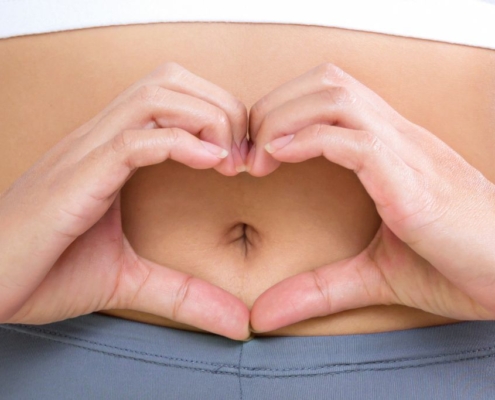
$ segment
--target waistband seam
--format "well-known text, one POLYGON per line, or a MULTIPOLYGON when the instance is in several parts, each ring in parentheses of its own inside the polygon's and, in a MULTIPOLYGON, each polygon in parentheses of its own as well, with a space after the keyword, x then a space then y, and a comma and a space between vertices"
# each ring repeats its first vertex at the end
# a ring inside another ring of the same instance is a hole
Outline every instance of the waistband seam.
POLYGON ((38 331, 55 337, 43 337, 30 332, 0 326, 4 330, 13 334, 18 333, 82 349, 88 351, 116 357, 158 365, 210 373, 232 375, 244 378, 264 378, 268 379, 277 378, 303 377, 338 374, 344 373, 389 370, 396 370, 423 367, 434 365, 489 358, 495 356, 495 352, 491 354, 467 357, 452 360, 442 360, 426 362, 416 365, 392 366, 387 365, 406 361, 433 360, 437 358, 459 356, 469 354, 473 354, 495 350, 495 346, 452 353, 441 354, 430 357, 403 358, 392 360, 373 361, 356 363, 348 363, 326 364, 322 366, 278 369, 270 368, 242 367, 238 364, 212 363, 196 360, 176 358, 133 350, 82 339, 43 329, 28 327, 28 331, 38 331), (56 336, 76 341, 85 342, 127 352, 187 363, 207 365, 217 369, 212 370, 191 366, 183 366, 166 362, 154 361, 128 355, 117 354, 113 352, 100 350, 86 346, 58 340, 56 336), (367 366, 376 364, 377 368, 361 368, 339 371, 316 372, 325 369, 338 367, 367 366), (271 376, 260 374, 253 374, 253 372, 266 372, 283 373, 293 371, 305 371, 301 374, 285 374, 278 376, 271 376), (220 370, 228 367, 232 372, 220 370))
POLYGON ((332 371, 319 373, 307 374, 296 374, 275 376, 247 374, 242 375, 242 378, 250 378, 273 379, 295 378, 314 377, 343 374, 347 373, 362 372, 379 372, 386 371, 399 370, 413 368, 422 368, 440 364, 445 365, 459 362, 468 361, 480 360, 495 357, 495 353, 483 356, 475 357, 471 357, 447 361, 440 361, 428 363, 417 365, 412 365, 396 367, 374 368, 357 369, 341 371, 332 371))
MULTIPOLYGON (((239 373, 239 369, 234 372, 221 371, 219 370, 214 371, 198 368, 182 366, 154 361, 102 351, 81 346, 74 344, 58 341, 54 339, 38 336, 37 338, 42 340, 53 341, 65 345, 82 349, 89 352, 94 352, 113 357, 126 359, 171 368, 192 370, 198 372, 223 375, 231 375, 239 379, 240 378, 276 379, 295 378, 308 378, 332 375, 338 375, 346 373, 365 372, 376 372, 414 368, 426 367, 431 365, 448 364, 465 361, 479 360, 494 357, 495 354, 493 354, 477 357, 469 357, 461 359, 446 361, 441 361, 423 364, 388 368, 371 368, 324 372, 320 373, 283 375, 275 376, 248 374, 239 373)), ((22 334, 29 335, 27 332, 16 332, 22 334)))
MULTIPOLYGON (((33 333, 22 330, 13 329, 10 327, 0 326, 0 328, 5 330, 49 340, 65 344, 71 344, 56 339, 56 337, 64 338, 69 340, 86 343, 99 346, 141 355, 161 358, 172 361, 177 361, 190 363, 203 364, 215 367, 228 367, 238 369, 238 364, 213 363, 190 359, 186 359, 139 351, 122 347, 114 346, 99 342, 80 338, 44 329, 24 326, 20 326, 21 329, 25 329, 28 331, 32 331, 33 333), (36 335, 35 332, 43 333, 55 337, 51 339, 36 335)), ((88 346, 79 345, 73 344, 78 347, 97 351, 99 351, 88 346)), ((111 351, 107 351, 105 353, 111 353, 111 351)), ((18 327, 14 325, 13 328, 18 327)))
MULTIPOLYGON (((27 332, 11 330, 6 329, 0 326, 0 327, 13 334, 15 333, 23 335, 32 336, 38 339, 58 343, 64 345, 81 349, 89 352, 93 352, 113 357, 131 360, 161 366, 182 369, 187 369, 196 371, 209 373, 239 376, 238 366, 235 367, 236 371, 235 372, 219 371, 223 367, 229 367, 231 366, 218 363, 211 366, 220 367, 216 370, 210 370, 197 367, 188 366, 184 366, 163 362, 148 360, 141 358, 123 355, 79 345, 65 342, 52 338, 32 335, 27 332)), ((200 362, 198 361, 190 360, 193 362, 200 362)))

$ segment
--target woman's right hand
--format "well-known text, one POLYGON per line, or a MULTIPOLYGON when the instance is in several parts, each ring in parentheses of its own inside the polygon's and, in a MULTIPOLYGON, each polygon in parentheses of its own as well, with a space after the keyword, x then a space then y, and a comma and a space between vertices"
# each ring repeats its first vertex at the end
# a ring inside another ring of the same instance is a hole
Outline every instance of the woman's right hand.
POLYGON ((249 336, 249 310, 243 302, 224 290, 199 279, 152 262, 137 255, 122 232, 120 206, 120 189, 138 168, 171 159, 197 169, 213 168, 225 175, 236 175, 236 167, 242 167, 247 151, 247 111, 245 106, 227 91, 192 73, 176 63, 167 62, 128 88, 99 114, 67 136, 45 154, 5 192, 0 195, 0 322, 39 324, 49 323, 105 309, 129 309, 158 315, 234 339, 244 339, 249 336))

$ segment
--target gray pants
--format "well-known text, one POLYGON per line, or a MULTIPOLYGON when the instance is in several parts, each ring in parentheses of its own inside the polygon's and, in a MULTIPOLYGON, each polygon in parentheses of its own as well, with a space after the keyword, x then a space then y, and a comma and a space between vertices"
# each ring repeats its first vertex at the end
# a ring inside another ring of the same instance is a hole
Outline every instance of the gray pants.
POLYGON ((243 343, 212 335, 177 330, 149 325, 98 314, 84 316, 43 326, 25 325, 0 325, 0 399, 105 399, 257 399, 435 399, 495 399, 495 321, 475 321, 393 332, 344 336, 257 338, 249 342, 243 343))

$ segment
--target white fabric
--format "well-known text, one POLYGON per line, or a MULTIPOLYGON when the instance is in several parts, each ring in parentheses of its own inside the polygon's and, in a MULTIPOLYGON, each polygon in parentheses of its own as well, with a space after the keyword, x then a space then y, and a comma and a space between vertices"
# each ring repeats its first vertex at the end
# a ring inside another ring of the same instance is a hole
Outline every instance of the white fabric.
POLYGON ((174 1, 146 0, 0 0, 0 38, 101 26, 163 22, 194 21, 250 22, 261 23, 283 23, 328 26, 434 40, 495 49, 495 4, 493 0, 308 0, 297 2, 286 2, 270 0, 251 0, 244 2, 221 0, 178 0, 174 1))

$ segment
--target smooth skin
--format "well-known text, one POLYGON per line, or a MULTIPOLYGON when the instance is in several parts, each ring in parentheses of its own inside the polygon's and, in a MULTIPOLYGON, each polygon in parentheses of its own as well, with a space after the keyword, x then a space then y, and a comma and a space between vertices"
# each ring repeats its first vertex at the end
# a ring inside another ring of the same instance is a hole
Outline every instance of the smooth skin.
POLYGON ((325 63, 271 91, 251 108, 249 118, 250 151, 246 135, 248 120, 245 106, 223 89, 195 75, 175 63, 166 63, 126 90, 102 112, 59 142, 0 197, 0 305, 0 322, 42 324, 106 309, 129 309, 158 315, 240 341, 249 336, 248 323, 258 332, 266 332, 301 320, 374 304, 401 304, 458 319, 494 319, 495 249, 495 186, 432 133, 404 119, 376 94, 332 64, 325 63), (283 280, 261 295, 250 310, 235 296, 202 280, 146 260, 135 253, 122 231, 120 209, 120 190, 137 168, 171 159, 197 169, 212 168, 230 177, 247 167, 252 176, 264 176, 274 171, 282 162, 299 162, 322 155, 332 162, 354 170, 378 208, 383 223, 372 243, 358 256, 283 280))
POLYGON ((399 304, 417 308, 435 314, 462 320, 491 320, 495 318, 495 185, 432 133, 402 117, 375 93, 334 65, 323 64, 275 89, 256 103, 250 110, 250 134, 256 144, 248 155, 248 171, 255 176, 264 176, 272 172, 283 162, 295 163, 321 156, 355 172, 376 206, 383 223, 369 246, 356 256, 288 278, 264 292, 253 305, 251 313, 252 329, 257 332, 270 331, 302 320, 366 306, 399 304))

